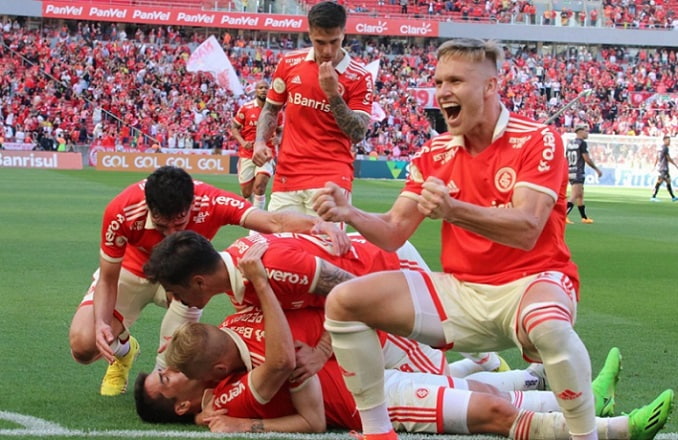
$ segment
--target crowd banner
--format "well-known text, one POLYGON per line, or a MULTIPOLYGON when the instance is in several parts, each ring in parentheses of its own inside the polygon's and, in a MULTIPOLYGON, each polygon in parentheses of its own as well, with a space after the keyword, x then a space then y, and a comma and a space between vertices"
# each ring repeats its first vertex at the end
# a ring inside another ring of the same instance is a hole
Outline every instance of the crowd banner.
POLYGON ((190 173, 201 174, 230 174, 232 169, 231 161, 237 161, 237 157, 226 155, 206 155, 151 153, 139 153, 108 151, 99 151, 97 156, 96 170, 119 171, 152 172, 158 168, 167 165, 180 167, 190 173))
MULTIPOLYGON (((109 22, 147 24, 158 26, 197 26, 213 28, 256 30, 271 32, 308 32, 306 16, 260 13, 211 11, 187 8, 163 6, 146 6, 127 4, 112 4, 106 1, 79 2, 42 0, 42 17, 47 18, 78 20, 105 21, 109 22)), ((417 19, 387 18, 383 17, 349 16, 346 25, 346 34, 403 36, 436 38, 440 35, 439 22, 423 18, 417 19)))
POLYGON ((83 159, 81 153, 69 152, 26 151, 16 151, 2 150, 0 153, 0 167, 11 168, 26 168, 49 169, 62 169, 77 170, 83 168, 83 159))

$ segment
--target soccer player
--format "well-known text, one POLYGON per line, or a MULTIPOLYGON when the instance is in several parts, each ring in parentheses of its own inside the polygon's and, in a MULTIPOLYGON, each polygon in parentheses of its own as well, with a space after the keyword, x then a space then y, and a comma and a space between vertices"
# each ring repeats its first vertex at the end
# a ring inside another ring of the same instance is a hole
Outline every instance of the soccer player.
MULTIPOLYGON (((562 138, 549 127, 511 113, 500 102, 498 67, 503 53, 495 42, 469 38, 450 40, 439 46, 435 74, 436 98, 450 132, 435 137, 414 156, 404 189, 386 214, 367 213, 351 205, 336 184, 330 183, 316 195, 314 206, 323 219, 350 224, 367 239, 385 249, 394 249, 407 240, 426 217, 441 220, 441 260, 444 272, 431 274, 412 271, 380 272, 352 279, 335 287, 327 297, 325 327, 331 334, 333 350, 360 412, 365 437, 369 440, 395 439, 385 402, 383 361, 374 354, 380 345, 375 329, 381 329, 437 347, 458 350, 500 350, 516 345, 526 360, 542 362, 573 440, 597 440, 595 399, 591 388, 591 367, 588 351, 574 329, 579 289, 578 271, 564 240, 567 177, 562 138)), ((542 428, 522 412, 511 427, 532 436, 542 428)))
POLYGON ((279 145, 282 125, 282 113, 278 113, 277 125, 273 135, 266 143, 273 159, 260 166, 255 165, 252 158, 258 118, 265 103, 270 84, 263 80, 256 83, 255 88, 255 99, 246 103, 240 107, 233 120, 231 131, 232 135, 240 145, 238 152, 238 177, 242 196, 252 202, 254 206, 260 209, 266 209, 266 189, 268 182, 274 171, 274 159, 276 155, 276 146, 279 145))
MULTIPOLYGON (((576 137, 567 143, 566 153, 568 164, 568 175, 571 188, 571 194, 567 204, 566 214, 567 216, 576 204, 580 214, 582 223, 587 224, 594 223, 593 219, 589 218, 586 213, 586 208, 584 202, 585 165, 587 164, 596 171, 598 177, 602 177, 602 172, 594 163, 589 154, 586 139, 588 138, 589 128, 587 124, 580 124, 575 129, 576 137)), ((566 217, 566 223, 571 224, 574 223, 566 217)))
MULTIPOLYGON (((317 308, 287 311, 288 327, 278 328, 268 324, 265 312, 241 312, 228 317, 219 328, 205 324, 193 323, 180 326, 169 345, 167 359, 169 368, 149 375, 140 374, 134 389, 138 415, 148 422, 192 422, 190 415, 200 413, 195 421, 200 424, 208 424, 214 432, 251 432, 272 431, 295 432, 322 432, 328 427, 351 429, 360 429, 360 421, 355 410, 355 404, 341 378, 341 372, 336 361, 330 360, 318 374, 304 383, 291 384, 278 376, 280 369, 274 365, 288 365, 289 355, 271 350, 280 347, 265 336, 279 338, 284 331, 291 332, 293 338, 301 338, 310 343, 321 338, 322 314, 317 308), (201 389, 201 384, 211 383, 214 389, 201 389), (280 390, 271 387, 277 384, 280 390)), ((541 438, 569 438, 562 415, 542 414, 558 410, 553 394, 541 392, 516 393, 511 396, 488 389, 477 391, 479 385, 471 380, 450 379, 440 375, 417 373, 416 367, 422 363, 407 356, 406 361, 385 372, 388 378, 386 384, 391 420, 395 429, 413 432, 448 433, 495 433, 516 438, 527 438, 517 429, 512 430, 512 420, 524 411, 549 434, 541 438)), ((671 406, 664 402, 674 394, 669 389, 651 404, 626 416, 596 420, 602 438, 651 438, 666 422, 671 406), (648 418, 656 415, 649 432, 641 430, 648 418)), ((601 374, 618 375, 620 355, 617 349, 612 349, 601 374)), ((264 280, 255 280, 258 289, 265 288, 264 280)), ((260 270, 262 279, 267 277, 263 265, 260 270)))
POLYGON ((659 189, 664 181, 673 202, 678 201, 678 198, 674 194, 671 183, 671 178, 669 172, 669 163, 673 164, 677 169, 678 166, 670 156, 669 151, 669 147, 671 140, 670 135, 664 135, 662 145, 658 147, 656 160, 655 161, 655 168, 659 174, 655 185, 653 194, 650 200, 654 202, 658 202, 661 200, 656 197, 659 189))
MULTIPOLYGON (((303 234, 258 234, 238 239, 223 252, 217 252, 209 240, 191 231, 181 231, 167 237, 154 248, 144 269, 148 279, 159 283, 184 304, 193 307, 204 308, 213 296, 226 293, 237 311, 252 305, 258 305, 252 285, 236 270, 240 257, 256 242, 266 242, 269 247, 262 260, 270 276, 270 282, 284 309, 293 309, 305 307, 324 307, 325 296, 336 284, 355 276, 383 270, 408 269, 430 271, 422 257, 408 241, 395 252, 386 252, 358 235, 349 234, 351 249, 341 256, 333 255, 328 241, 322 237, 303 234)), ((450 364, 450 375, 462 377, 475 372, 499 370, 500 365, 506 365, 500 372, 509 369, 504 360, 495 353, 481 353, 473 356, 463 353, 468 358, 450 364)), ((294 378, 314 374, 317 370, 298 372, 294 378)))
POLYGON ((316 216, 312 208, 312 195, 328 181, 335 182, 349 199, 354 176, 351 146, 364 138, 370 121, 373 88, 371 74, 342 48, 346 22, 346 10, 338 2, 322 1, 312 6, 308 14, 309 37, 313 47, 284 54, 273 75, 272 85, 258 123, 253 160, 259 167, 273 158, 266 143, 274 133, 278 114, 284 106, 285 110, 285 122, 269 206, 269 211, 292 210, 316 216))
MULTIPOLYGON (((222 225, 236 225, 262 232, 279 232, 284 231, 329 233, 338 252, 344 252, 348 247, 347 236, 332 223, 321 222, 318 218, 292 213, 271 213, 257 209, 239 196, 193 179, 181 168, 166 166, 156 170, 146 179, 129 186, 109 202, 104 212, 102 225, 99 264, 87 293, 74 314, 69 333, 70 348, 74 358, 78 363, 88 364, 102 357, 110 363, 101 385, 100 394, 108 396, 118 395, 125 391, 130 368, 139 351, 139 344, 128 332, 144 307, 152 302, 168 309, 160 327, 160 346, 164 345, 175 329, 185 321, 198 321, 202 311, 171 300, 161 286, 146 279, 142 269, 153 247, 167 235, 180 230, 188 229, 212 239, 222 225)), ((161 353, 156 360, 158 366, 164 366, 164 357, 161 353)))

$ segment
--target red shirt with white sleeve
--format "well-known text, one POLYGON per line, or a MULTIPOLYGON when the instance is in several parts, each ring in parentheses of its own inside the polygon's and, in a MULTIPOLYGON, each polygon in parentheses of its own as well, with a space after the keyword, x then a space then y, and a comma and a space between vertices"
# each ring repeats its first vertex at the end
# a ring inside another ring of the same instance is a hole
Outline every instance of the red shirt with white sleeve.
MULTIPOLYGON (((122 267, 139 276, 145 278, 143 267, 150 255, 151 249, 163 239, 164 235, 156 230, 151 219, 144 192, 145 179, 128 187, 115 197, 107 206, 104 212, 101 233, 100 256, 111 263, 122 263, 122 267)), ((211 240, 223 225, 242 225, 251 211, 255 209, 251 204, 240 196, 194 179, 194 202, 191 209, 189 221, 185 229, 194 231, 211 240)))
MULTIPOLYGON (((351 140, 339 127, 331 110, 329 102, 318 81, 319 66, 314 59, 314 52, 312 48, 286 53, 278 64, 273 76, 272 86, 268 93, 267 101, 278 106, 285 105, 285 125, 272 190, 278 192, 296 191, 323 187, 328 180, 350 191, 352 187, 353 173, 353 157, 351 151, 351 140)), ((335 68, 339 79, 339 91, 349 109, 371 115, 373 87, 371 75, 360 62, 351 58, 345 51, 344 57, 335 68)))
POLYGON ((550 127, 509 112, 503 108, 495 130, 492 144, 481 153, 473 156, 465 149, 463 138, 445 134, 435 137, 419 150, 411 162, 409 176, 401 195, 405 197, 421 194, 423 182, 430 176, 436 176, 446 182, 452 197, 478 206, 504 209, 511 206, 514 189, 522 187, 529 188, 547 195, 555 201, 555 205, 534 248, 526 251, 503 245, 445 221, 442 222, 442 238, 441 261, 444 272, 452 274, 461 281, 498 285, 545 271, 559 271, 568 276, 578 289, 578 272, 564 238, 566 209, 567 167, 562 138, 550 127))
POLYGON ((401 268, 401 263, 397 253, 387 252, 372 244, 359 235, 350 236, 353 247, 341 257, 331 254, 331 242, 324 237, 292 233, 280 233, 278 234, 256 234, 238 239, 221 254, 228 271, 232 289, 228 294, 237 310, 250 305, 260 305, 257 296, 250 282, 243 277, 237 269, 238 262, 244 253, 255 243, 262 241, 268 242, 268 248, 262 257, 263 264, 268 274, 269 282, 283 309, 295 309, 307 307, 324 307, 325 297, 311 293, 316 288, 320 272, 319 259, 325 260, 355 275, 359 275, 384 270, 396 270, 401 268))
MULTIPOLYGON (((240 134, 244 140, 254 142, 256 138, 257 123, 262 109, 258 104, 256 99, 246 103, 241 106, 235 116, 234 121, 240 130, 240 134)), ((238 150, 238 156, 242 158, 251 159, 253 155, 253 149, 247 149, 240 147, 238 150)), ((272 138, 267 144, 274 158, 276 153, 272 138)), ((283 112, 278 113, 277 125, 281 127, 283 119, 283 112)))

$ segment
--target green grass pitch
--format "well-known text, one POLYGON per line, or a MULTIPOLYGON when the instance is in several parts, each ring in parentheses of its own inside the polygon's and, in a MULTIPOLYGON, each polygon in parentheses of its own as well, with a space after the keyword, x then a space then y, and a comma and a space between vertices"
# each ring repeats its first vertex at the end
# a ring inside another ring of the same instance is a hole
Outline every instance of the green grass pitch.
MULTIPOLYGON (((174 438, 244 438, 248 436, 209 436, 203 428, 147 425, 137 420, 131 392, 116 398, 99 397, 98 388, 105 366, 100 362, 84 367, 70 358, 67 336, 71 318, 97 265, 101 214, 106 203, 127 185, 146 176, 141 174, 101 172, 89 169, 80 171, 54 171, 0 168, 0 439, 52 436, 56 438, 174 438)), ((594 374, 599 370, 610 346, 619 346, 625 359, 617 396, 617 412, 627 412, 652 400, 662 389, 677 388, 678 340, 678 203, 649 203, 650 189, 601 188, 586 186, 587 213, 597 222, 591 225, 580 224, 576 210, 569 216, 576 223, 567 227, 567 241, 580 270, 582 286, 577 329, 590 351, 594 374)), ((142 353, 132 370, 132 381, 138 372, 153 367, 158 329, 163 311, 151 304, 132 330, 142 344, 142 353)), ((389 208, 403 183, 394 181, 355 181, 354 204, 364 209, 381 212, 389 208)), ((439 223, 427 220, 411 240, 434 269, 438 269, 439 223)), ((216 324, 230 310, 224 296, 207 307, 202 320, 216 324)), ((247 232, 236 227, 224 228, 214 240, 218 249, 247 232)), ((238 193, 235 176, 198 176, 212 184, 238 193)), ((658 438, 678 438, 678 419, 674 416, 658 438)), ((501 353, 513 367, 525 366, 514 348, 501 353)), ((347 438, 344 432, 320 436, 276 435, 268 438, 347 438)))

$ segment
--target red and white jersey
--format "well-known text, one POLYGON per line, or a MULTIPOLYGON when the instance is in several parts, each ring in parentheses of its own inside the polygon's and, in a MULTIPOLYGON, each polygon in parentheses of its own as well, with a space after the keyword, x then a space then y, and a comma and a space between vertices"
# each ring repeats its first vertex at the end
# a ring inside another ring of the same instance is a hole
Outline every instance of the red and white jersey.
POLYGON ((237 267, 240 258, 254 243, 264 241, 268 243, 268 247, 261 260, 267 272, 271 286, 283 309, 296 309, 306 307, 324 307, 325 297, 313 294, 319 280, 320 272, 320 259, 324 260, 354 275, 359 275, 386 270, 396 270, 406 267, 411 268, 411 261, 401 261, 396 253, 385 251, 361 237, 356 235, 351 236, 352 248, 345 254, 339 257, 330 253, 331 242, 324 237, 292 233, 280 233, 278 234, 256 234, 238 239, 221 254, 228 270, 231 284, 231 291, 227 293, 237 310, 250 305, 260 305, 257 296, 250 282, 242 277, 237 267))
MULTIPOLYGON (((219 327, 232 337, 247 368, 222 380, 213 392, 215 409, 227 409, 230 416, 244 418, 272 418, 295 414, 290 393, 295 384, 287 384, 269 401, 265 401, 252 386, 249 372, 265 361, 265 338, 263 314, 257 307, 228 316, 219 327)), ((378 332, 383 349, 387 368, 393 369, 387 375, 387 387, 392 387, 392 382, 401 383, 414 376, 409 373, 401 378, 389 378, 396 372, 424 372, 433 373, 433 381, 438 384, 433 390, 439 387, 454 387, 454 379, 442 375, 447 371, 446 364, 440 361, 445 359, 444 353, 399 336, 378 332)), ((323 395, 324 408, 328 427, 361 430, 361 424, 354 400, 344 383, 341 370, 335 358, 331 358, 318 373, 323 395)), ((394 423, 401 423, 404 428, 409 423, 415 423, 419 426, 430 425, 431 414, 440 414, 437 403, 440 399, 434 398, 428 403, 432 408, 424 410, 420 401, 425 385, 417 386, 407 392, 388 393, 389 412, 394 423), (420 402, 414 404, 409 401, 420 402)), ((295 310, 287 310, 286 314, 293 338, 312 346, 317 344, 323 332, 324 310, 315 308, 295 310)), ((421 385, 431 380, 416 379, 421 385)), ((428 432, 443 432, 428 427, 428 432)))
MULTIPOLYGON (((262 399, 252 387, 249 372, 263 363, 265 356, 265 347, 263 313, 258 309, 254 308, 249 311, 237 313, 226 318, 219 327, 226 332, 234 339, 248 371, 236 373, 222 380, 213 392, 215 409, 227 409, 229 416, 244 418, 272 418, 286 416, 296 413, 291 401, 290 390, 294 385, 284 386, 269 402, 262 399)), ((330 359, 318 374, 322 385, 328 426, 356 429, 360 429, 360 420, 352 396, 345 387, 341 373, 336 360, 330 359)), ((323 332, 324 311, 320 308, 285 311, 293 338, 312 346, 317 344, 323 332)))
POLYGON ((566 190, 568 181, 566 160, 561 137, 549 127, 512 113, 503 108, 495 130, 493 143, 483 152, 475 156, 470 155, 464 146, 464 138, 445 134, 432 138, 412 159, 409 175, 401 195, 406 197, 421 193, 423 182, 431 175, 446 181, 451 197, 479 206, 500 209, 511 206, 514 188, 527 187, 551 196, 556 204, 534 248, 529 252, 503 245, 447 222, 442 221, 442 238, 441 261, 444 272, 452 274, 462 281, 499 285, 533 274, 551 270, 565 273, 578 288, 578 273, 564 239, 566 190))
MULTIPOLYGON (((273 191, 293 191, 323 187, 327 181, 332 181, 350 191, 352 187, 353 173, 353 157, 351 153, 351 140, 338 126, 331 110, 327 97, 320 87, 318 79, 319 65, 315 62, 313 48, 286 53, 274 72, 272 84, 266 100, 275 105, 285 105, 285 123, 276 172, 272 188, 273 191)), ((335 68, 339 78, 339 91, 350 110, 371 114, 373 86, 371 74, 365 70, 364 65, 353 59, 345 52, 344 57, 335 68)))
MULTIPOLYGON (((254 143, 256 136, 257 124, 262 107, 259 106, 256 99, 246 103, 241 106, 235 116, 234 121, 239 128, 241 136, 247 141, 254 143)), ((253 155, 253 149, 238 148, 238 157, 251 159, 253 155)), ((275 158, 275 154, 276 152, 272 140, 267 143, 275 158)), ((278 126, 282 126, 283 116, 283 111, 278 114, 278 126)))
MULTIPOLYGON (((122 267, 143 278, 143 266, 148 259, 152 248, 163 239, 164 235, 156 230, 151 220, 144 193, 145 180, 129 186, 118 195, 109 203, 104 211, 101 234, 100 255, 106 260, 113 263, 122 262, 122 267)), ((194 202, 186 229, 195 231, 211 240, 222 225, 242 225, 248 214, 255 208, 240 196, 194 179, 194 202)))

